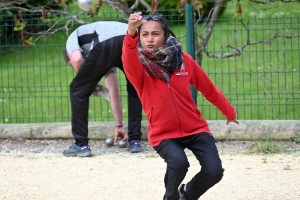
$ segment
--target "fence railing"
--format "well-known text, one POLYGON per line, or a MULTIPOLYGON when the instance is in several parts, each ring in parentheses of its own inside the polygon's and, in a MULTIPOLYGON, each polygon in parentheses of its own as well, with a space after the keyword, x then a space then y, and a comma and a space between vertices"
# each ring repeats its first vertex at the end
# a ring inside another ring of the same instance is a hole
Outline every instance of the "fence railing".
MULTIPOLYGON (((215 83, 224 93, 237 109, 239 119, 250 120, 264 120, 268 119, 277 120, 293 120, 300 119, 300 42, 299 17, 283 16, 284 17, 252 18, 239 20, 233 19, 218 19, 215 26, 211 37, 206 48, 207 52, 203 52, 203 59, 201 65, 215 83), (237 55, 229 57, 230 54, 237 55)), ((13 31, 14 26, 13 19, 2 15, 0 22, 1 43, 0 48, 0 123, 68 122, 71 118, 71 114, 69 98, 69 85, 74 75, 73 69, 66 64, 61 54, 68 36, 65 32, 58 32, 52 35, 41 38, 33 44, 23 45, 19 31, 13 31)), ((89 121, 113 121, 113 116, 109 102, 99 97, 90 97, 89 121)), ((169 24, 186 52, 186 34, 184 18, 172 15, 167 17, 169 24)), ((197 99, 197 106, 202 111, 205 118, 209 120, 225 119, 216 108, 207 101, 198 92, 197 99)), ((124 121, 128 118, 126 83, 124 74, 118 70, 122 104, 124 111, 124 121)), ((103 13, 100 20, 111 20, 124 21, 124 17, 103 13)), ((47 25, 38 23, 39 19, 29 25, 30 29, 46 30, 47 25)), ((200 22, 195 28, 196 36, 206 32, 200 22)), ((196 57, 199 56, 198 45, 195 45, 196 57)), ((201 42, 200 38, 196 37, 197 42, 201 42)))

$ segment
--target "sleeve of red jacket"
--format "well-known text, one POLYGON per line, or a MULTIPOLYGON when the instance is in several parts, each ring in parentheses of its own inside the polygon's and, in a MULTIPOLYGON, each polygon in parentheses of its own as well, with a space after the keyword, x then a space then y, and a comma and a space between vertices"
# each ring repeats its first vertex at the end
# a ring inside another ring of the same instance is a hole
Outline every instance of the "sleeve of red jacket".
POLYGON ((197 91, 201 92, 204 97, 211 103, 217 107, 221 112, 228 120, 232 120, 236 118, 236 113, 235 109, 230 103, 220 89, 218 89, 208 76, 204 70, 193 60, 191 56, 187 55, 191 58, 189 59, 191 63, 188 64, 192 66, 192 70, 191 84, 195 87, 197 91))
POLYGON ((127 77, 134 87, 139 91, 140 88, 142 84, 142 75, 143 69, 141 66, 138 54, 138 50, 137 45, 138 41, 138 37, 137 35, 133 38, 127 34, 126 35, 124 39, 122 50, 122 60, 124 68, 125 73, 127 77))

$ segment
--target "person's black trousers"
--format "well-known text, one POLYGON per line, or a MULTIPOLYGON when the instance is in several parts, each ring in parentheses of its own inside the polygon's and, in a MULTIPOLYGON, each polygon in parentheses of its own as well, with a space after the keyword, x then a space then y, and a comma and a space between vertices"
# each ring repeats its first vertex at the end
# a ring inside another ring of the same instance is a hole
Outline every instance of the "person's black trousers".
MULTIPOLYGON (((103 76, 113 67, 118 67, 123 71, 123 66, 121 58, 122 52, 122 48, 124 36, 117 36, 97 44, 90 52, 77 74, 72 81, 70 85, 70 97, 72 113, 72 132, 76 145, 80 146, 88 144, 88 121, 89 99, 95 87, 103 76)), ((134 88, 129 86, 128 95, 129 101, 128 99, 129 124, 128 122, 130 132, 128 134, 139 129, 136 135, 141 134, 140 128, 141 128, 142 109, 140 101, 134 88)))
POLYGON ((137 93, 134 87, 126 77, 127 83, 128 106, 128 138, 129 136, 128 142, 130 142, 132 140, 141 140, 142 133, 141 131, 142 111, 142 105, 137 93))
POLYGON ((200 198, 206 191, 217 183, 222 179, 224 170, 222 167, 221 161, 215 143, 215 141, 212 135, 207 133, 202 133, 194 135, 175 139, 167 139, 162 141, 159 145, 154 148, 157 152, 164 160, 167 164, 167 167, 164 179, 166 191, 163 200, 178 200, 179 198, 178 188, 182 182, 185 177, 189 167, 190 166, 186 155, 183 149, 187 148, 191 150, 196 157, 199 162, 201 166, 201 170, 187 183, 186 192, 187 196, 189 200, 196 200, 200 198))

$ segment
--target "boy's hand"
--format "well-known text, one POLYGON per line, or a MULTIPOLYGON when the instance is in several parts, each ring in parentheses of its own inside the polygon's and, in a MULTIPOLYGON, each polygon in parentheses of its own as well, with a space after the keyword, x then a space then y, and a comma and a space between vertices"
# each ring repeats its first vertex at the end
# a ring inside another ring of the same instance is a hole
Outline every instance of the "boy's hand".
POLYGON ((141 20, 142 18, 142 12, 137 12, 130 14, 128 21, 128 33, 131 37, 135 37, 136 33, 136 29, 142 24, 148 22, 145 20, 141 20))
POLYGON ((227 118, 226 126, 227 125, 231 122, 233 122, 239 125, 240 124, 238 120, 237 122, 237 118, 236 118, 232 120, 228 120, 227 118))
POLYGON ((116 127, 115 130, 115 135, 114 142, 117 142, 119 138, 124 141, 126 140, 127 142, 128 138, 128 137, 123 127, 116 127))

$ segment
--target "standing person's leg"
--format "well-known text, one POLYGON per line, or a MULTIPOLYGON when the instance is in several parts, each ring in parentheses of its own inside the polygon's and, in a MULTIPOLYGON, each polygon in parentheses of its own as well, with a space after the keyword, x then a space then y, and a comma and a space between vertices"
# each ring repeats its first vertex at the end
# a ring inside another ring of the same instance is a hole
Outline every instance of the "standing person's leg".
POLYGON ((142 134, 141 130, 142 114, 142 105, 137 93, 134 87, 131 83, 126 76, 126 73, 124 72, 123 63, 120 67, 120 68, 123 72, 125 74, 127 86, 127 90, 128 108, 128 138, 129 136, 128 144, 128 148, 131 153, 137 153, 142 151, 140 142, 141 140, 142 134))
POLYGON ((214 139, 212 135, 207 133, 199 134, 187 137, 185 143, 188 149, 190 149, 194 154, 199 162, 201 166, 201 171, 194 176, 191 181, 186 184, 186 189, 185 193, 188 200, 198 200, 208 189, 212 187, 216 184, 222 179, 224 170, 222 167, 222 165, 214 139))
POLYGON ((128 123, 129 149, 131 153, 136 153, 141 152, 141 147, 140 143, 142 135, 141 129, 142 113, 142 107, 141 102, 139 98, 135 89, 128 79, 126 77, 127 83, 128 104, 128 123))
POLYGON ((166 139, 161 142, 158 146, 154 147, 154 148, 158 154, 162 157, 167 164, 167 167, 164 179, 165 186, 166 192, 165 190, 164 200, 178 200, 179 198, 178 188, 180 184, 186 175, 187 172, 189 167, 190 166, 186 155, 184 151, 185 147, 184 146, 181 142, 181 139, 166 139))

